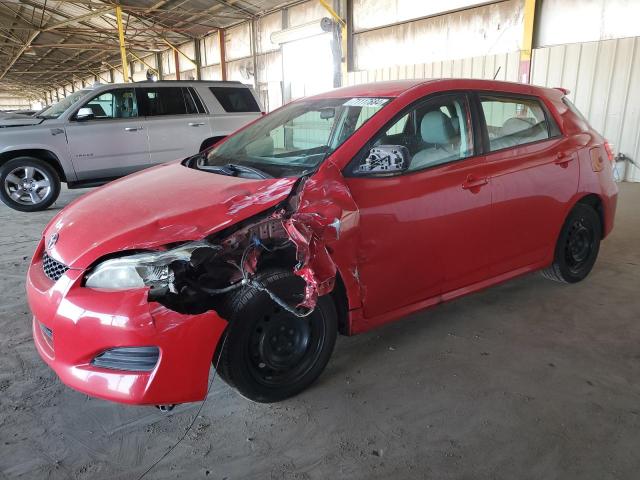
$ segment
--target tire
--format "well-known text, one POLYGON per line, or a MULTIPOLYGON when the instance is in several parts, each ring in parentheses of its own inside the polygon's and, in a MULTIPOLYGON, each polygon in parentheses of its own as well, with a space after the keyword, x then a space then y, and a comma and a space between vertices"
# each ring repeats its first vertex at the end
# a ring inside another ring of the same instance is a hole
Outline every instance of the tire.
MULTIPOLYGON (((217 360, 217 370, 224 381, 245 397, 256 402, 265 403, 277 402, 296 395, 311 385, 323 371, 332 353, 336 340, 338 323, 335 306, 330 296, 319 297, 315 310, 308 316, 300 318, 282 309, 265 293, 247 286, 231 295, 220 313, 228 320, 227 337, 217 360)), ((255 279, 288 304, 295 305, 301 300, 304 290, 304 281, 289 271, 274 269, 259 273, 255 279)))
POLYGON ((0 200, 8 206, 16 210, 26 212, 33 212, 43 210, 52 205, 58 198, 61 186, 60 179, 56 171, 48 163, 33 157, 24 156, 14 158, 0 167, 0 200))
POLYGON ((572 210, 566 219, 556 245, 553 263, 542 271, 543 276, 551 280, 566 283, 575 283, 584 279, 591 271, 598 255, 602 229, 600 218, 596 211, 590 206, 578 203, 572 210))

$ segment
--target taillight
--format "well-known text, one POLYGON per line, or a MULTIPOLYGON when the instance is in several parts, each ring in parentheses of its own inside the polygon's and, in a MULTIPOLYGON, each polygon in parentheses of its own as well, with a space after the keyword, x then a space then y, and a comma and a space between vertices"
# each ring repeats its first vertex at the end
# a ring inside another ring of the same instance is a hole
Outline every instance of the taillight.
POLYGON ((607 156, 610 162, 613 164, 615 163, 615 159, 613 151, 608 141, 605 141, 604 143, 604 147, 607 154, 607 156))

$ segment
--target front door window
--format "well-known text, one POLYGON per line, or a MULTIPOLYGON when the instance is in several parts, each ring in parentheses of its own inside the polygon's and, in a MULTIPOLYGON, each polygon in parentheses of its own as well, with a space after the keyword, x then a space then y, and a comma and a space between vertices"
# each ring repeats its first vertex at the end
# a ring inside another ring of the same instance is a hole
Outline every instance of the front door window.
POLYGON ((138 116, 138 111, 136 99, 133 89, 116 89, 99 94, 82 107, 92 109, 94 119, 109 119, 132 118, 138 116))

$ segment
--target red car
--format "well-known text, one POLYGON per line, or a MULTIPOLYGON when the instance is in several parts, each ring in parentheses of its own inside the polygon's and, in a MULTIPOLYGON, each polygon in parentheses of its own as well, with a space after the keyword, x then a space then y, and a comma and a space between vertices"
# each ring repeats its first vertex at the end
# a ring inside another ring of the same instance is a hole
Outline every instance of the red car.
POLYGON ((400 81, 348 87, 291 103, 247 126, 203 154, 132 175, 82 196, 59 213, 46 228, 28 272, 27 291, 33 317, 33 336, 40 355, 66 384, 89 395, 124 403, 168 405, 204 399, 212 360, 222 378, 247 398, 261 402, 278 401, 304 390, 320 375, 331 355, 338 332, 347 335, 363 332, 414 312, 538 269, 552 280, 571 283, 583 280, 594 266, 601 240, 612 231, 617 195, 610 147, 566 98, 567 91, 493 81, 461 80, 400 81))

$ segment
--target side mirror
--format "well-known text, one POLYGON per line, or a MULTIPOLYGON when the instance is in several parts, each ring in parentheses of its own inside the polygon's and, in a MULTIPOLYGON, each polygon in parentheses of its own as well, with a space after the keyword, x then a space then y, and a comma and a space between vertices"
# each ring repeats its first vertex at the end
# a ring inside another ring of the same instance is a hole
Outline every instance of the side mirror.
POLYGON ((410 160, 410 154, 406 146, 398 145, 379 145, 372 148, 364 161, 357 166, 354 173, 360 174, 375 173, 395 173, 404 171, 408 168, 410 160))
POLYGON ((82 121, 91 119, 96 118, 92 109, 88 107, 84 107, 79 109, 76 115, 76 120, 78 121, 82 121))

